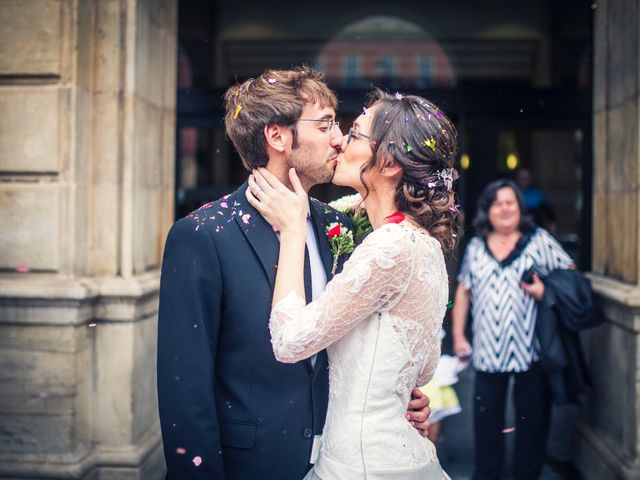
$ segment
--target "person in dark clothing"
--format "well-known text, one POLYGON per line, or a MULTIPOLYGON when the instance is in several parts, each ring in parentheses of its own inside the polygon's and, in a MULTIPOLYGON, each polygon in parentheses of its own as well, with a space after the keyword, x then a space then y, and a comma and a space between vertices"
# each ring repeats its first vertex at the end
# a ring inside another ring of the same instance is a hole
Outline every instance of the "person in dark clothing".
POLYGON ((573 261, 556 240, 545 230, 536 226, 527 215, 522 194, 514 182, 507 180, 498 180, 488 185, 480 196, 477 214, 474 221, 475 235, 468 244, 460 270, 452 315, 452 326, 454 353, 461 357, 467 356, 471 346, 464 333, 468 314, 471 310, 473 317, 473 364, 476 370, 474 405, 475 480, 493 480, 502 478, 503 472, 505 414, 507 387, 511 377, 515 380, 513 395, 516 413, 515 435, 516 441, 512 476, 517 480, 533 480, 539 477, 543 464, 549 427, 550 401, 549 387, 542 369, 540 347, 535 335, 537 304, 544 296, 545 287, 537 274, 532 275, 530 284, 521 280, 524 272, 535 266, 541 273, 571 266, 573 261))

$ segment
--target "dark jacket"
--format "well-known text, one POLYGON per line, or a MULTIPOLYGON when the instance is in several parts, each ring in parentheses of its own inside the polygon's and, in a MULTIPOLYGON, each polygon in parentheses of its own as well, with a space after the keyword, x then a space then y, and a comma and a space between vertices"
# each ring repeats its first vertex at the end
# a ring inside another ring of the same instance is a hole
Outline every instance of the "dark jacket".
POLYGON ((594 303, 590 284, 580 271, 568 269, 559 269, 551 272, 542 279, 545 285, 544 298, 539 302, 536 321, 536 334, 540 343, 543 368, 549 381, 554 402, 558 404, 578 403, 582 394, 586 393, 586 387, 591 385, 586 367, 578 333, 583 329, 599 325, 603 318, 594 303))
MULTIPOLYGON (((280 363, 274 358, 268 324, 279 253, 279 241, 272 228, 245 199, 246 182, 239 190, 224 198, 204 206, 176 223, 168 234, 162 268, 158 328, 158 401, 166 464, 169 480, 209 479, 257 479, 300 480, 307 470, 314 435, 322 432, 328 400, 328 374, 326 352, 319 352, 314 368, 309 360, 291 364, 280 363)), ((331 222, 340 221, 350 227, 346 216, 311 198, 310 209, 327 278, 331 279, 332 253, 326 238, 325 229, 331 222)))

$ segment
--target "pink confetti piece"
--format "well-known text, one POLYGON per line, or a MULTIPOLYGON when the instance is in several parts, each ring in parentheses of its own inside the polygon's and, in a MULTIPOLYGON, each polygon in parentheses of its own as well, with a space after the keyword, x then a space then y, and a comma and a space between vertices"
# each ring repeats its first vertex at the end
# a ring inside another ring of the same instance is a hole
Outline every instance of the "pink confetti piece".
POLYGON ((436 187, 436 182, 430 182, 427 184, 428 188, 432 189, 436 187))
POLYGON ((244 214, 243 216, 242 214, 242 219, 243 223, 248 224, 251 217, 251 215, 249 214, 244 214))
POLYGON ((19 262, 16 266, 15 268, 16 272, 21 273, 28 273, 30 269, 29 265, 25 262, 19 262))
POLYGON ((395 141, 391 140, 393 141, 389 141, 389 144, 395 144, 395 141))
POLYGON ((403 96, 403 95, 398 92, 395 93, 395 98, 398 100, 402 100, 403 96))
POLYGON ((185 449, 181 447, 180 447, 176 449, 176 453, 180 455, 182 455, 186 454, 186 449, 185 449))
POLYGON ((278 81, 277 80, 273 78, 269 78, 268 81, 268 83, 273 85, 274 84, 278 81))
POLYGON ((202 458, 199 456, 197 456, 193 458, 192 461, 195 466, 198 467, 200 466, 202 462, 202 458))
POLYGON ((516 431, 515 427, 509 427, 511 428, 506 428, 502 430, 502 433, 506 434, 508 433, 512 433, 516 431))
POLYGON ((88 326, 89 328, 93 328, 96 327, 97 324, 95 323, 89 323, 88 326))
POLYGON ((228 204, 225 202, 221 202, 220 206, 222 207, 220 208, 228 208, 228 204))

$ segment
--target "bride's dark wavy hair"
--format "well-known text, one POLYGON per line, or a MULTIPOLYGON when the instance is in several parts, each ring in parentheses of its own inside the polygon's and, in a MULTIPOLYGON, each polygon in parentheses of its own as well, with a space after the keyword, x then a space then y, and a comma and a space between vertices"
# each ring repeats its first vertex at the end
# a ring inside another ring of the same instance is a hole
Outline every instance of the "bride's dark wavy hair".
POLYGON ((458 171, 454 168, 458 149, 458 138, 456 128, 446 115, 433 104, 422 97, 410 95, 404 96, 399 94, 391 95, 377 88, 369 95, 368 108, 375 106, 370 133, 373 158, 361 167, 360 177, 368 194, 369 190, 364 178, 365 173, 375 167, 382 169, 397 163, 402 167, 402 175, 395 191, 395 201, 399 210, 409 215, 439 241, 444 251, 451 251, 456 247, 458 239, 458 207, 452 184, 458 177, 458 171))

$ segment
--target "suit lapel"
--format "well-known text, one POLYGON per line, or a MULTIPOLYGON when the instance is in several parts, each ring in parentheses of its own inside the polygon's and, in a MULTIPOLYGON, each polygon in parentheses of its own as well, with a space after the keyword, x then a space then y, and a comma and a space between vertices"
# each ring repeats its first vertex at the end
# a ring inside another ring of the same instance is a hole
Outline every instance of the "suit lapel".
POLYGON ((261 263, 272 289, 274 288, 280 246, 278 238, 276 234, 266 220, 250 205, 246 199, 245 192, 248 186, 247 181, 228 199, 229 207, 234 209, 235 213, 233 216, 261 263))
POLYGON ((333 254, 329 243, 326 236, 326 228, 332 220, 330 213, 326 213, 322 204, 314 199, 310 199, 310 211, 315 232, 318 246, 321 257, 326 272, 327 282, 332 278, 331 271, 332 270, 333 254))

